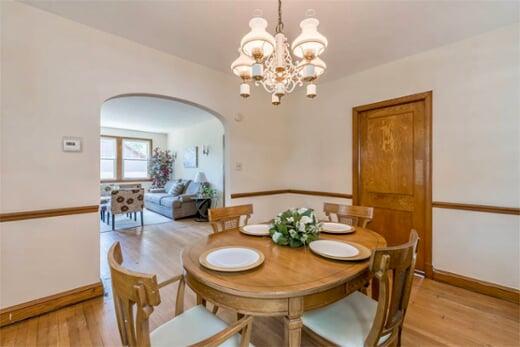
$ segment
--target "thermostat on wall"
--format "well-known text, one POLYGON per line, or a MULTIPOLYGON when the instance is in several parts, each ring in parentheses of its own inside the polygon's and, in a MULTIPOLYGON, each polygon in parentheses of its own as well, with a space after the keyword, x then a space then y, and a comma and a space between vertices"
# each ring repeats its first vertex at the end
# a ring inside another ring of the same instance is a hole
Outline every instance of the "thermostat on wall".
POLYGON ((81 138, 75 137, 63 137, 63 142, 62 140, 63 147, 63 151, 66 152, 81 152, 81 138))

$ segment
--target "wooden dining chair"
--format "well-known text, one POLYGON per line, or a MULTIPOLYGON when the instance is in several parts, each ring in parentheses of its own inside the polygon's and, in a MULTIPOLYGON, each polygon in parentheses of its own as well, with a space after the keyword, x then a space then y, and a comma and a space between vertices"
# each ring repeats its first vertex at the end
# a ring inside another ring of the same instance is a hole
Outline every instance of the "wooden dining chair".
POLYGON ((232 207, 214 208, 209 210, 209 220, 215 233, 231 229, 235 229, 239 227, 240 223, 241 217, 245 217, 244 220, 244 225, 248 223, 250 217, 253 212, 253 204, 245 204, 247 205, 230 206, 232 207))
POLYGON ((415 267, 418 239, 418 233, 412 229, 408 243, 399 246, 376 249, 370 258, 369 269, 375 280, 379 282, 379 294, 378 302, 358 291, 326 307, 305 313, 302 318, 305 331, 321 345, 357 346, 374 347, 395 345, 400 346, 402 329, 410 295, 415 267))
POLYGON ((365 228, 371 221, 373 217, 373 207, 354 206, 332 203, 324 203, 324 211, 326 215, 331 223, 333 220, 332 215, 336 216, 338 222, 348 224, 352 226, 356 226, 365 228))
POLYGON ((108 253, 108 260, 111 273, 113 298, 118 327, 123 345, 132 347, 167 346, 238 346, 242 347, 249 346, 252 324, 252 316, 245 316, 235 323, 230 325, 208 311, 201 305, 195 306, 184 312, 184 298, 185 284, 183 275, 175 276, 159 284, 155 275, 132 271, 122 266, 123 258, 119 242, 114 242, 108 253), (179 282, 176 300, 175 317, 149 333, 149 318, 155 307, 161 303, 160 289, 175 282, 179 282))

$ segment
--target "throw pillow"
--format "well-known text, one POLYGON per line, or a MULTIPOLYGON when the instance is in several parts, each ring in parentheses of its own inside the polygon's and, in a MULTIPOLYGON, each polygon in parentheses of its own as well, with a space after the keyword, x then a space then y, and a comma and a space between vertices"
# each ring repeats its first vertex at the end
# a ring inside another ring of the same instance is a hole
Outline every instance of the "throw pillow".
POLYGON ((181 195, 184 190, 184 185, 182 182, 178 182, 173 185, 168 193, 169 194, 175 196, 181 195))

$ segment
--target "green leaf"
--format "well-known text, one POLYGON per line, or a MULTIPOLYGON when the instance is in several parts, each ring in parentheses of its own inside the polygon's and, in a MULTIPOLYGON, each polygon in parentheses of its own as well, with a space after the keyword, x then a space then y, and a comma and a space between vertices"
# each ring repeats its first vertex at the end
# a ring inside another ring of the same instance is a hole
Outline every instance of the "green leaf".
POLYGON ((290 239, 289 241, 289 245, 291 248, 295 248, 300 247, 304 244, 299 240, 295 239, 290 239))
POLYGON ((281 236, 278 240, 278 244, 281 245, 286 245, 290 242, 288 240, 285 236, 281 236))

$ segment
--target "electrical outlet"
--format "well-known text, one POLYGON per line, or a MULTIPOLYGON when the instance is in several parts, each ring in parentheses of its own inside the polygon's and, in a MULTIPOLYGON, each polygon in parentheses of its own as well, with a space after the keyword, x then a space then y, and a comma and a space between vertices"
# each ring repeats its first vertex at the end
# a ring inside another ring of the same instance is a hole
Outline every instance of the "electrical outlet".
POLYGON ((235 165, 235 170, 237 171, 241 171, 242 169, 242 163, 240 162, 236 162, 235 165))

